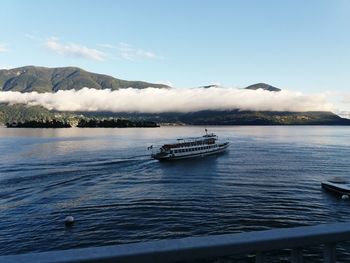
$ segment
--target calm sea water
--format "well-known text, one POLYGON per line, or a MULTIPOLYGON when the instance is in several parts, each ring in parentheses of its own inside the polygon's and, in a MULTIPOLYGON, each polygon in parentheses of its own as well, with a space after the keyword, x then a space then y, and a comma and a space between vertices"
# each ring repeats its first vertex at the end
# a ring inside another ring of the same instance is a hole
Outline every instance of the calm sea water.
POLYGON ((350 221, 350 201, 343 201, 323 191, 320 186, 320 181, 334 177, 350 178, 350 127, 210 127, 210 131, 217 133, 222 138, 226 138, 232 143, 227 153, 217 156, 166 163, 161 163, 150 158, 147 147, 155 143, 162 143, 184 136, 197 136, 203 133, 205 127, 163 127, 151 129, 14 129, 0 128, 0 254, 11 254, 126 243, 150 240, 219 234, 345 221, 350 221), (76 222, 72 228, 65 228, 63 221, 67 215, 75 216, 76 222))

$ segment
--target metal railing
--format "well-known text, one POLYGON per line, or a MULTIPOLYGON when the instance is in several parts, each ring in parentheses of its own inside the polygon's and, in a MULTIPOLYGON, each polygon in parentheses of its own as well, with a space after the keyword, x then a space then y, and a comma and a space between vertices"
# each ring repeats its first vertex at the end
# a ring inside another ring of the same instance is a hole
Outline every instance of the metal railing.
POLYGON ((324 245, 324 254, 323 252, 324 263, 336 262, 336 243, 350 241, 350 223, 338 223, 322 225, 291 228, 274 229, 270 230, 200 237, 192 237, 179 239, 165 240, 109 246, 99 247, 85 248, 16 255, 0 256, 0 263, 37 262, 123 262, 127 263, 152 262, 170 262, 185 261, 209 258, 220 258, 239 254, 244 255, 250 253, 256 253, 256 262, 264 262, 264 252, 285 249, 291 249, 290 261, 294 263, 302 262, 302 249, 308 247, 316 245, 324 245))

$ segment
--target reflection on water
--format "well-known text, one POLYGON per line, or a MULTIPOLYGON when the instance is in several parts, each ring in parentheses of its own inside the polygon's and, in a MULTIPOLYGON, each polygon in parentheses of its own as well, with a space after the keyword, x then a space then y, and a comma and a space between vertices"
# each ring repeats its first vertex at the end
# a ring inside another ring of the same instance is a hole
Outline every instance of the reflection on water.
POLYGON ((132 242, 166 238, 228 233, 333 222, 348 221, 350 215, 349 202, 337 199, 320 189, 320 181, 337 176, 349 178, 350 129, 346 127, 237 127, 213 127, 209 129, 232 143, 225 154, 198 159, 161 163, 150 158, 147 147, 152 144, 160 144, 176 138, 197 136, 203 133, 205 127, 165 127, 154 129, 10 129, 0 128, 0 150, 2 154, 0 169, 0 254, 7 254, 32 251, 41 251, 132 242), (77 221, 70 231, 65 230, 62 220, 68 215, 73 215, 77 221))

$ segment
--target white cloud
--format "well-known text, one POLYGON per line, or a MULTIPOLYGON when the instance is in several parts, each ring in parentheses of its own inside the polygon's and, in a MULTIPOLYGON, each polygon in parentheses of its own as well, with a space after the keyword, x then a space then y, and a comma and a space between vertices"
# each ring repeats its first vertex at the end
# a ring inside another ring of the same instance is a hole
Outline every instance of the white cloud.
POLYGON ((306 95, 289 91, 273 92, 262 90, 249 90, 230 88, 212 87, 214 88, 176 89, 159 89, 153 88, 141 89, 136 89, 130 88, 113 91, 109 90, 100 90, 85 88, 77 91, 73 90, 59 91, 56 93, 39 93, 33 92, 29 93, 13 92, 0 92, 0 102, 15 103, 22 103, 30 105, 40 105, 49 109, 53 109, 63 111, 101 111, 124 112, 146 112, 150 113, 163 112, 190 112, 204 110, 225 110, 234 109, 260 111, 333 111, 335 107, 327 101, 327 97, 323 94, 306 95))
POLYGON ((0 42, 0 53, 4 53, 9 51, 6 44, 1 44, 0 42))
POLYGON ((99 43, 101 44, 97 44, 97 46, 105 48, 114 49, 118 48, 117 47, 113 45, 105 43, 99 43))
POLYGON ((337 112, 338 115, 344 118, 350 119, 350 111, 341 111, 337 112))
POLYGON ((37 41, 43 41, 43 39, 33 34, 28 33, 27 32, 24 36, 29 39, 37 41))
POLYGON ((2 69, 6 69, 7 70, 15 67, 8 65, 0 64, 0 71, 2 69))
POLYGON ((118 50, 119 54, 120 57, 124 59, 132 61, 137 60, 144 59, 153 60, 157 60, 164 59, 162 56, 158 55, 153 52, 138 48, 135 48, 128 44, 123 42, 122 42, 117 45, 107 44, 109 43, 98 44, 98 46, 105 48, 118 50))
POLYGON ((339 96, 341 96, 341 102, 349 104, 350 102, 350 94, 348 93, 340 93, 339 96))
POLYGON ((55 37, 50 37, 52 38, 47 39, 45 43, 45 45, 48 49, 57 53, 58 54, 68 56, 91 59, 99 61, 102 61, 106 59, 106 54, 103 52, 96 49, 86 47, 78 44, 72 43, 65 43, 67 44, 60 43, 59 39, 55 37))
POLYGON ((153 83, 163 84, 166 85, 170 87, 173 87, 174 85, 171 81, 167 80, 160 80, 153 83))
POLYGON ((121 57, 128 60, 147 59, 162 59, 162 57, 155 54, 155 53, 141 49, 137 48, 133 48, 133 47, 126 43, 120 43, 118 47, 119 52, 121 57))

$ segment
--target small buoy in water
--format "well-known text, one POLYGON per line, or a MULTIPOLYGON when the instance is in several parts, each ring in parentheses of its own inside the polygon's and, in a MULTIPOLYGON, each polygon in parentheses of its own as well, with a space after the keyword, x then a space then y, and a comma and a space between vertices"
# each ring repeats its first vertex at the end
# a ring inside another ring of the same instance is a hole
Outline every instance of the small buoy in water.
POLYGON ((342 200, 346 200, 349 199, 349 195, 342 195, 341 199, 342 197, 342 200))
POLYGON ((74 217, 72 216, 68 216, 65 218, 65 222, 64 222, 66 226, 70 226, 73 225, 74 221, 74 217))

